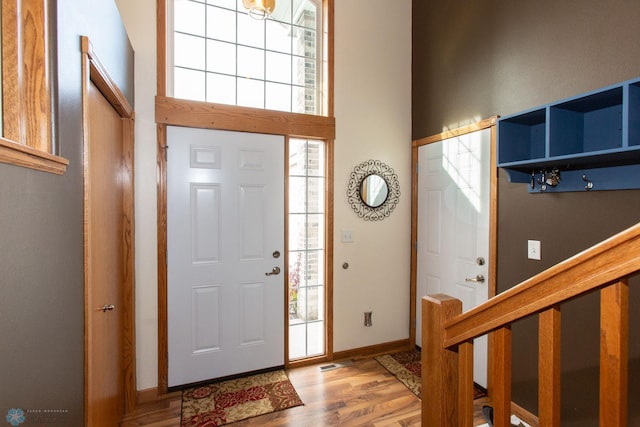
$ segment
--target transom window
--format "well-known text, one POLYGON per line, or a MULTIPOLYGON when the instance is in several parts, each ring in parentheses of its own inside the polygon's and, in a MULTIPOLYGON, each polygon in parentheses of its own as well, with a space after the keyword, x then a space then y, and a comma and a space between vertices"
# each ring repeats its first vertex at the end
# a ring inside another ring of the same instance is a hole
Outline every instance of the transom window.
POLYGON ((241 0, 173 0, 173 41, 173 55, 167 55, 174 63, 167 69, 174 74, 168 77, 169 93, 178 98, 298 113, 322 115, 322 59, 322 6, 320 0, 278 0, 273 14, 266 20, 252 19, 246 12, 241 0))

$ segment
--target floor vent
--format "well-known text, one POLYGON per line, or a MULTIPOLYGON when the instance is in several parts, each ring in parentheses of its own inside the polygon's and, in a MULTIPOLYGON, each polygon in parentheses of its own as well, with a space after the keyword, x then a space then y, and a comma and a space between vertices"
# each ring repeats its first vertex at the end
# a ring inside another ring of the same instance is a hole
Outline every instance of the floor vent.
POLYGON ((321 366, 320 369, 323 372, 328 371, 352 365, 354 361, 349 360, 341 362, 323 366, 321 366))

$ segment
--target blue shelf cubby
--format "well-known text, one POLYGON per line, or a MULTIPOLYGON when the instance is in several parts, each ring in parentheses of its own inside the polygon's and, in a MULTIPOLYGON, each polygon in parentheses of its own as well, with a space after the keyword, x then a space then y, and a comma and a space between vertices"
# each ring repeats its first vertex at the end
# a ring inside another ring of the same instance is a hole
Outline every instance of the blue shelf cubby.
POLYGON ((566 99, 516 114, 503 117, 498 120, 497 165, 507 171, 510 181, 529 183, 529 191, 533 193, 550 192, 634 189, 640 189, 640 80, 632 80, 578 96, 566 99), (546 179, 550 176, 558 176, 560 180, 546 179))

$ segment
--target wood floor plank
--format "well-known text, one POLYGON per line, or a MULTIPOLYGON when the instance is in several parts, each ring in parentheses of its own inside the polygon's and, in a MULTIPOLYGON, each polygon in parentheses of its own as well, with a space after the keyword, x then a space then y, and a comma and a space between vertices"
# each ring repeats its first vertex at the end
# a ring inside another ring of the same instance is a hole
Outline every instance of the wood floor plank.
MULTIPOLYGON (((351 365, 323 371, 319 368, 328 364, 326 363, 292 369, 287 372, 292 383, 305 405, 234 423, 234 427, 256 426, 273 427, 358 426, 377 427, 398 426, 407 427, 421 425, 421 401, 408 389, 374 359, 368 358, 354 361, 351 365)), ((121 423, 121 427, 180 427, 181 396, 175 392, 171 396, 160 401, 143 405, 121 423)), ((486 398, 476 401, 474 425, 485 423, 480 413, 481 403, 487 404, 491 402, 486 398)))

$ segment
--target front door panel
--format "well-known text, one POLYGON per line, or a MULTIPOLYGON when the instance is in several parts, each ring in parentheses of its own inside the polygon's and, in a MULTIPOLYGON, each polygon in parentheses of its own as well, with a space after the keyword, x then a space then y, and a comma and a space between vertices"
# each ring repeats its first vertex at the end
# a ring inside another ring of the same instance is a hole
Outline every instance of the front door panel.
POLYGON ((210 130, 169 127, 167 131, 168 151, 167 165, 168 279, 169 386, 175 386, 267 368, 284 364, 284 262, 272 256, 275 251, 284 252, 284 138, 279 136, 210 130))

